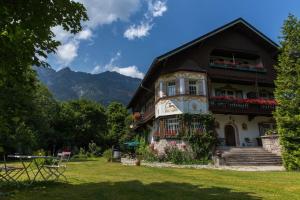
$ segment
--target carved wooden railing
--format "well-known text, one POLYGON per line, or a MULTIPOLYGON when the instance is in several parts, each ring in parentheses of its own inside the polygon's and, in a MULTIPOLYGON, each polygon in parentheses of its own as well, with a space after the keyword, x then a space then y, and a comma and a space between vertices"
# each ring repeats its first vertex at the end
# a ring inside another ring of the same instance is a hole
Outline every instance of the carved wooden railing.
POLYGON ((214 113, 222 113, 243 114, 264 115, 271 115, 272 113, 275 109, 276 105, 276 101, 271 99, 267 100, 268 99, 241 99, 226 97, 210 97, 209 102, 209 109, 214 113))

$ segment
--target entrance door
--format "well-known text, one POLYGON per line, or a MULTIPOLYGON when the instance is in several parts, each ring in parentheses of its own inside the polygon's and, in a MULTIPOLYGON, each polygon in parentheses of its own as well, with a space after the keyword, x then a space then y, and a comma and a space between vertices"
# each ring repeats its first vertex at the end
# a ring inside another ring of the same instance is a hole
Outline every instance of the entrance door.
POLYGON ((226 146, 236 146, 235 131, 234 127, 231 125, 226 125, 225 128, 225 140, 226 146))

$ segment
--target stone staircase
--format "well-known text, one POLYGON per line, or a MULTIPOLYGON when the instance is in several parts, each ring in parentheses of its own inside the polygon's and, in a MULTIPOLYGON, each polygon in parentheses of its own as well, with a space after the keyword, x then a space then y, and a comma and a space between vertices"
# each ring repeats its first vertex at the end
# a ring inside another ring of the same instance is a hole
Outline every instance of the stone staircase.
POLYGON ((239 147, 241 148, 235 147, 237 148, 230 148, 226 150, 223 149, 222 152, 223 164, 231 166, 281 166, 282 164, 282 157, 275 154, 269 152, 260 147, 239 147))

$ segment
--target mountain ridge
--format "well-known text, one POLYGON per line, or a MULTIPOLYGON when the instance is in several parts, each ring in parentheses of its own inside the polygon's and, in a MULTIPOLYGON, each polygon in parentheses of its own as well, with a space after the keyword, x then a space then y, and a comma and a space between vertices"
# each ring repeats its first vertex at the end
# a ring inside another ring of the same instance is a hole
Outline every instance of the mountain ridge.
POLYGON ((37 73, 39 78, 41 82, 45 84, 56 99, 63 101, 83 98, 96 101, 104 105, 108 105, 111 101, 118 101, 126 105, 132 97, 141 81, 141 79, 131 77, 120 74, 116 72, 112 72, 108 71, 102 73, 96 74, 92 74, 84 72, 77 72, 73 71, 68 67, 63 68, 63 69, 56 71, 50 68, 36 68, 37 73))

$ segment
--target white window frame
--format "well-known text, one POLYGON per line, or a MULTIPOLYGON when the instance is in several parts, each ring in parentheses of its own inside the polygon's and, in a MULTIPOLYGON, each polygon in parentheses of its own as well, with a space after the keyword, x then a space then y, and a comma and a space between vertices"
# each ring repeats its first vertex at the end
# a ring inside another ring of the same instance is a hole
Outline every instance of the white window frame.
POLYGON ((197 85, 198 81, 194 80, 189 80, 188 85, 189 83, 189 94, 191 95, 197 95, 198 93, 198 83, 197 85), (192 91, 194 91, 194 93, 192 94, 191 90, 192 91), (192 84, 190 83, 193 82, 192 84))
POLYGON ((168 118, 167 120, 166 118, 165 125, 165 130, 168 131, 172 131, 176 132, 176 135, 179 131, 179 119, 177 118, 168 118))
POLYGON ((204 130, 204 128, 203 124, 200 119, 193 118, 195 119, 192 119, 190 126, 191 130, 193 131, 197 131, 201 129, 202 130, 204 130))
POLYGON ((170 81, 168 82, 167 83, 167 95, 170 96, 175 96, 176 94, 176 81, 170 81))

